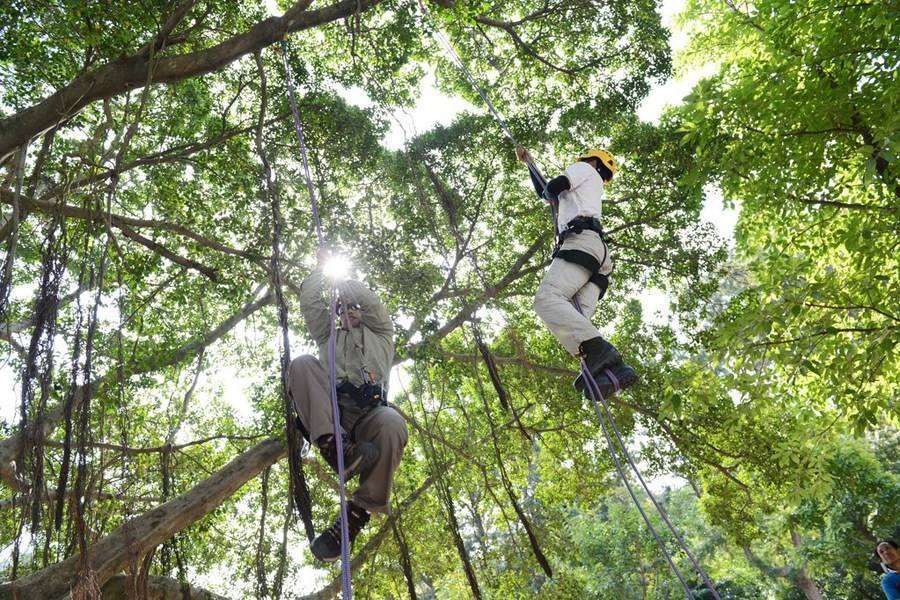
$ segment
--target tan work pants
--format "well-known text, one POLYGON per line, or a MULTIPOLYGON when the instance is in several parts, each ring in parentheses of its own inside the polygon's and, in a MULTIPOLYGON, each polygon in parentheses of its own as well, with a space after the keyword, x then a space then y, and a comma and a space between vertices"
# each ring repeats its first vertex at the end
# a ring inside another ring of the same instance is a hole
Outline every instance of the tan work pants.
MULTIPOLYGON (((379 458, 373 467, 361 473, 359 486, 351 499, 353 503, 371 512, 387 512, 394 473, 400 462, 409 436, 405 421, 397 411, 387 406, 378 406, 368 411, 360 410, 349 396, 339 394, 338 399, 341 418, 341 426, 345 432, 353 432, 355 441, 373 443, 379 450, 379 458)), ((334 434, 328 374, 318 359, 308 354, 293 360, 289 368, 288 389, 295 407, 313 442, 323 435, 334 434)))
MULTIPOLYGON (((534 297, 534 309, 550 331, 571 355, 578 355, 580 342, 599 336, 600 333, 590 320, 594 313, 598 302, 599 287, 589 281, 592 274, 587 268, 555 257, 548 269, 534 297), (583 313, 579 313, 572 304, 572 298, 577 298, 583 313)), ((593 256, 601 265, 601 273, 606 274, 611 272, 611 263, 606 245, 596 232, 588 230, 576 235, 569 236, 563 244, 562 249, 580 250, 593 256)))

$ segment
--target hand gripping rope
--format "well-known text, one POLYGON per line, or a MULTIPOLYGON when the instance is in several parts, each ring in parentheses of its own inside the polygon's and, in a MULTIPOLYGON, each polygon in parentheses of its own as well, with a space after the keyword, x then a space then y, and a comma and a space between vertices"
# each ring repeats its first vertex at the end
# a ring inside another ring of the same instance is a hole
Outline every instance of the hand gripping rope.
MULTIPOLYGON (((619 451, 631 468, 662 519, 716 600, 721 600, 720 595, 704 570, 689 549, 682 536, 672 524, 665 509, 657 500, 649 488, 629 452, 623 440, 619 429, 593 375, 587 367, 584 357, 580 357, 580 365, 582 373, 590 391, 590 397, 618 474, 645 523, 664 555, 668 564, 683 586, 686 596, 689 600, 693 598, 693 592, 671 557, 663 541, 652 525, 629 482, 619 456, 619 451), (611 429, 621 449, 617 449, 610 434, 611 429)), ((434 30, 436 36, 451 57, 453 61, 478 93, 505 135, 515 146, 520 146, 503 118, 491 101, 483 87, 479 84, 450 42, 436 26, 434 30)), ((526 164, 529 170, 546 189, 546 180, 530 156, 526 155, 526 164)), ((605 370, 618 391, 620 389, 616 378, 610 370, 605 370)), ((554 230, 558 236, 556 213, 556 207, 552 203, 554 230)), ((422 0, 418 0, 423 17, 429 13, 422 0)), ((577 299, 572 299, 576 309, 583 314, 577 299)))
MULTIPOLYGON (((336 355, 335 345, 337 309, 337 297, 332 285, 330 303, 330 329, 328 345, 329 383, 333 421, 333 432, 337 454, 340 503, 342 585, 343 600, 352 600, 352 590, 349 554, 350 549, 345 481, 345 471, 339 406, 337 401, 335 363, 336 355)), ((292 114, 300 149, 319 249, 324 249, 325 242, 308 160, 308 154, 298 110, 292 73, 289 63, 287 42, 281 40, 281 51, 292 114)))

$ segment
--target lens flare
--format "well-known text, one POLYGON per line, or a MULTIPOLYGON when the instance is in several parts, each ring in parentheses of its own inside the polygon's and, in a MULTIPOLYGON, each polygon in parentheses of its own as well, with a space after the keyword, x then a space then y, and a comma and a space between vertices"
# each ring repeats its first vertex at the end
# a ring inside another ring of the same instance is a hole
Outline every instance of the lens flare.
POLYGON ((345 257, 341 255, 333 255, 325 263, 323 269, 324 274, 330 279, 336 281, 347 279, 349 276, 352 266, 351 262, 345 257))

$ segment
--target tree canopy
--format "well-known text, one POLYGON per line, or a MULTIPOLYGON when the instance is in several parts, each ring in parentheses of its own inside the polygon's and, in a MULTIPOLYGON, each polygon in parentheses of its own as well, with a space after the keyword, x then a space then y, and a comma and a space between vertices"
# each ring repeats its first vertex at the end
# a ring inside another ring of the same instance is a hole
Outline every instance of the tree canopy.
MULTIPOLYGON (((547 175, 561 172, 584 147, 608 147, 622 163, 602 211, 616 270, 595 320, 640 373, 641 384, 611 400, 614 417, 663 504, 724 598, 877 598, 881 592, 871 550, 900 523, 899 353, 900 295, 897 140, 900 19, 892 2, 686 1, 679 18, 689 44, 674 55, 658 2, 646 0, 477 2, 364 0, 243 2, 150 0, 136 4, 62 1, 0 5, 0 345, 9 382, 0 422, 0 598, 329 598, 340 592, 340 571, 314 564, 290 492, 291 462, 302 462, 320 531, 335 514, 337 480, 314 452, 299 456, 285 431, 280 310, 285 307, 292 356, 315 351, 296 305, 299 284, 315 263, 316 237, 288 99, 280 42, 286 40, 325 236, 387 304, 396 326, 398 348, 390 399, 406 419, 412 436, 394 485, 391 515, 375 517, 353 548, 353 581, 359 598, 677 598, 685 595, 622 486, 591 407, 571 385, 578 365, 536 319, 531 302, 553 246, 551 217, 476 90, 440 42, 446 36, 547 175), (401 113, 417 106, 424 79, 469 107, 395 144, 401 113), (710 73, 652 123, 638 119, 637 110, 656 86, 706 65, 710 73), (740 214, 731 240, 700 215, 719 196, 740 214), (646 313, 647 289, 666 298, 663 316, 646 313)), ((655 514, 650 519, 685 574, 691 567, 655 514)), ((714 597, 695 575, 688 582, 697 598, 714 597)))

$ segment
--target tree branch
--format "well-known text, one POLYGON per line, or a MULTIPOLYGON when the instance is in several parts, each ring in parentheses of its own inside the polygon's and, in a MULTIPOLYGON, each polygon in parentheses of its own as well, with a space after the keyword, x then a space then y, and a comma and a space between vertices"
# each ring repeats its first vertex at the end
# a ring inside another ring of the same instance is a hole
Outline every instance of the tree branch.
POLYGON ((872 327, 842 328, 830 327, 807 335, 790 338, 786 338, 754 343, 749 345, 749 347, 763 347, 786 344, 811 339, 815 337, 844 333, 871 333, 889 330, 900 329, 900 326, 889 326, 887 327, 872 327))
MULTIPOLYGON (((189 238, 201 246, 220 252, 252 260, 260 260, 264 258, 250 252, 238 249, 201 235, 180 224, 156 219, 143 219, 110 213, 109 222, 112 226, 121 230, 126 227, 133 232, 132 228, 144 228, 168 231, 189 238)), ((50 215, 58 213, 64 216, 95 222, 102 222, 106 220, 107 216, 104 212, 70 205, 56 203, 43 200, 33 200, 20 198, 20 204, 29 209, 36 209, 43 213, 50 215)), ((0 202, 8 204, 13 203, 13 193, 7 190, 0 189, 0 202)))
POLYGON ((512 283, 526 274, 523 268, 544 244, 543 238, 538 238, 531 245, 511 266, 505 275, 497 282, 485 288, 478 298, 465 304, 456 315, 426 339, 410 345, 406 348, 405 356, 395 356, 395 365, 413 354, 426 343, 435 343, 445 337, 468 320, 484 304, 495 297, 512 283))
POLYGON ((282 17, 271 17, 256 24, 248 30, 203 50, 151 60, 146 53, 122 57, 78 77, 49 97, 0 121, 0 162, 26 141, 59 123, 72 117, 94 101, 114 96, 146 85, 149 72, 153 68, 153 82, 158 83, 170 83, 211 72, 236 60, 245 55, 281 40, 289 33, 319 26, 368 9, 377 4, 380 0, 343 0, 317 10, 306 10, 312 0, 299 0, 282 17))
MULTIPOLYGON (((494 361, 498 364, 503 364, 519 366, 529 371, 542 371, 550 374, 568 377, 575 377, 579 372, 575 370, 538 364, 530 361, 525 358, 493 355, 494 361)), ((480 359, 478 355, 468 355, 456 353, 442 352, 442 356, 449 359, 465 362, 478 362, 480 359)))
POLYGON ((197 271, 207 277, 213 282, 218 282, 219 278, 218 272, 214 269, 191 259, 179 255, 161 244, 143 236, 126 226, 122 225, 118 227, 124 236, 144 246, 155 253, 175 263, 190 269, 197 271))
MULTIPOLYGON (((474 20, 481 24, 504 31, 512 40, 515 46, 553 70, 572 76, 574 76, 584 71, 592 69, 609 61, 612 55, 605 55, 599 56, 577 67, 563 67, 555 64, 542 56, 528 43, 524 41, 515 29, 515 23, 496 20, 488 17, 478 16, 474 20)), ((626 48, 617 52, 617 54, 628 50, 627 46, 626 48)))
POLYGON ((163 49, 167 43, 172 32, 184 18, 196 3, 196 0, 185 0, 176 7, 163 24, 154 39, 146 44, 139 50, 138 54, 147 55, 157 52, 163 49))
MULTIPOLYGON (((127 522, 92 545, 90 551, 90 565, 99 584, 103 584, 125 567, 133 555, 141 556, 198 520, 220 504, 263 470, 284 456, 286 450, 283 440, 268 439, 242 453, 221 469, 202 481, 187 492, 127 522)), ((0 600, 60 598, 67 595, 78 579, 80 556, 76 555, 21 579, 0 586, 0 600)))
MULTIPOLYGON (((183 585, 178 580, 166 577, 153 575, 146 579, 147 598, 155 600, 229 600, 228 598, 188 584, 183 585)), ((101 590, 103 600, 130 600, 134 597, 130 588, 132 578, 128 575, 115 575, 108 580, 101 590)))
MULTIPOLYGON (((124 454, 133 455, 179 451, 192 446, 205 444, 210 442, 219 440, 238 441, 247 441, 258 440, 263 434, 246 436, 236 435, 229 435, 219 434, 179 444, 165 444, 157 446, 147 447, 133 447, 116 444, 98 442, 86 444, 89 447, 113 451, 124 454)), ((44 442, 45 446, 58 447, 63 447, 62 443, 50 440, 44 442)))

